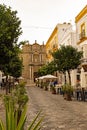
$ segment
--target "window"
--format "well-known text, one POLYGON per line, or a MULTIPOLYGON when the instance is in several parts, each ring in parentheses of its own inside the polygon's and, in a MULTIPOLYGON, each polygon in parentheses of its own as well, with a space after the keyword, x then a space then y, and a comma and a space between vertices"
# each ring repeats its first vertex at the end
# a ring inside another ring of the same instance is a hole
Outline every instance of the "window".
POLYGON ((85 25, 84 22, 81 26, 81 38, 85 37, 85 25))
POLYGON ((80 81, 80 75, 77 75, 77 81, 80 81))
POLYGON ((84 22, 81 26, 81 32, 85 31, 85 25, 84 22))
POLYGON ((85 23, 84 23, 82 24, 81 25, 81 30, 79 35, 79 39, 82 40, 84 37, 85 39, 85 23))
POLYGON ((40 58, 38 54, 34 54, 34 62, 39 62, 39 58, 40 58))

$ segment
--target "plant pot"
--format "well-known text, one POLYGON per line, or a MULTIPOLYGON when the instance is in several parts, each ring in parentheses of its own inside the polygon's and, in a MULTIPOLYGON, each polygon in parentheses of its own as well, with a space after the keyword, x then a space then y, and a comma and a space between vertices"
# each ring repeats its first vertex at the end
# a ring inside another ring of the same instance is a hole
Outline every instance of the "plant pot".
POLYGON ((71 94, 65 93, 64 95, 64 99, 68 101, 72 101, 71 94))
POLYGON ((45 86, 44 89, 46 92, 48 89, 48 87, 45 86))
POLYGON ((52 90, 52 94, 56 94, 56 91, 54 90, 52 90))

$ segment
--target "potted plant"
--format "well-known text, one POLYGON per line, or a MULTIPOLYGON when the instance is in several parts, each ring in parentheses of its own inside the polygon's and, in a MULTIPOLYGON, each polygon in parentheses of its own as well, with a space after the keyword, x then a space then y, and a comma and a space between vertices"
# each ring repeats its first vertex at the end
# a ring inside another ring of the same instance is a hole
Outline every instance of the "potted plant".
POLYGON ((69 101, 71 101, 72 100, 73 88, 70 84, 64 84, 62 88, 63 92, 64 99, 65 99, 69 101))
POLYGON ((44 87, 44 83, 45 82, 41 81, 40 86, 42 89, 44 87))

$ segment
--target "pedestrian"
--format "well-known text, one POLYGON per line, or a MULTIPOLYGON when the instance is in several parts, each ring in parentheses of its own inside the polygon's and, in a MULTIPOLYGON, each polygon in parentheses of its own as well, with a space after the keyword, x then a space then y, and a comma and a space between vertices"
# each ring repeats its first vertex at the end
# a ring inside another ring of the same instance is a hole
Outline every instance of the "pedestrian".
POLYGON ((57 82, 58 81, 54 81, 54 86, 56 86, 57 82))
POLYGON ((81 100, 84 101, 85 101, 85 92, 84 88, 82 88, 81 95, 81 100))
POLYGON ((81 93, 77 90, 76 92, 77 96, 77 100, 79 100, 79 93, 81 93))

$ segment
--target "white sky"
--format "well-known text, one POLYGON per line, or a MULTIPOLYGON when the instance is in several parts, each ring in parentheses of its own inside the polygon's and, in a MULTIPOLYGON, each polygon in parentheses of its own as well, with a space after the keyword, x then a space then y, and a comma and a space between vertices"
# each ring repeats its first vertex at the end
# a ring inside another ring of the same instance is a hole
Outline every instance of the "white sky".
POLYGON ((69 22, 70 22, 74 25, 75 18, 80 11, 87 5, 87 0, 0 0, 0 4, 4 4, 11 7, 13 11, 14 10, 17 10, 18 14, 18 16, 22 22, 21 25, 23 32, 19 39, 19 43, 21 41, 28 40, 30 44, 33 44, 36 39, 38 43, 41 44, 42 44, 43 40, 45 43, 48 39, 53 30, 58 23, 69 22))

